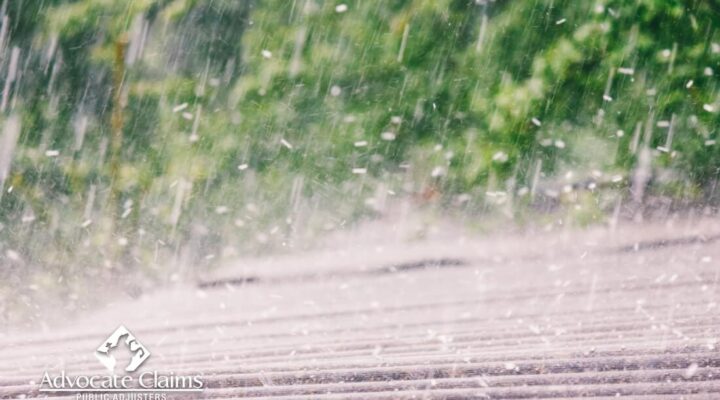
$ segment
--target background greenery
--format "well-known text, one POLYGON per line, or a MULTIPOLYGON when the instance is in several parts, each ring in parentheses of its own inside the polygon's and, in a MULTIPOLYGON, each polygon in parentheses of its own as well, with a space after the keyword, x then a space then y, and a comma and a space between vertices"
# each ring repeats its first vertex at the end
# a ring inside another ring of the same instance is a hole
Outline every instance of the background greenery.
POLYGON ((57 293, 76 298, 86 277, 144 276, 152 281, 176 279, 223 258, 251 252, 302 246, 314 233, 348 226, 362 216, 391 212, 388 205, 398 199, 479 218, 496 212, 518 221, 550 205, 566 204, 573 221, 594 222, 621 208, 641 205, 647 190, 677 199, 704 202, 715 199, 720 156, 717 144, 720 2, 709 0, 568 1, 454 0, 329 1, 315 0, 48 0, 3 2, 0 41, 0 86, 2 93, 0 151, 0 300, 5 316, 19 305, 32 308, 35 293, 57 293))

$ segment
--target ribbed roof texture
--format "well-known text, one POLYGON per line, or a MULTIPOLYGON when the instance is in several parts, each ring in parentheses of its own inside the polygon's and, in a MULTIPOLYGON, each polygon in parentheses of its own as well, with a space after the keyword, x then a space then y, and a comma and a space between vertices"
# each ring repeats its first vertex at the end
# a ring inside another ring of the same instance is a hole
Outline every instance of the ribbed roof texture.
POLYGON ((545 233, 403 245, 390 243, 259 261, 247 260, 202 278, 199 283, 160 290, 133 301, 122 301, 43 332, 13 332, 0 338, 0 398, 45 397, 77 398, 71 393, 38 392, 42 372, 77 374, 105 373, 92 352, 120 324, 126 325, 153 354, 141 369, 187 374, 203 374, 204 392, 175 396, 201 398, 396 399, 414 398, 479 399, 551 398, 720 399, 720 249, 715 222, 651 229, 647 227, 589 233, 545 233))

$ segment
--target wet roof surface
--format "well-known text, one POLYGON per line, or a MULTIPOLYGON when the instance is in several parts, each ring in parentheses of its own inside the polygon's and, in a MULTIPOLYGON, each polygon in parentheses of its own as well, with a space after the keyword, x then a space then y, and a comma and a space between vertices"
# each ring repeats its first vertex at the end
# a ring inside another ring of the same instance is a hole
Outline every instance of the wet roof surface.
POLYGON ((580 234, 541 234, 499 238, 343 250, 278 258, 268 261, 247 260, 203 278, 197 283, 150 293, 136 300, 117 303, 46 332, 21 332, 5 335, 0 341, 0 396, 5 397, 63 396, 75 398, 75 394, 38 392, 42 372, 77 374, 105 373, 92 351, 122 322, 153 353, 141 369, 203 375, 204 391, 185 396, 200 398, 280 397, 297 398, 593 398, 712 399, 720 394, 720 266, 720 246, 714 241, 715 223, 657 229, 633 229, 580 234))

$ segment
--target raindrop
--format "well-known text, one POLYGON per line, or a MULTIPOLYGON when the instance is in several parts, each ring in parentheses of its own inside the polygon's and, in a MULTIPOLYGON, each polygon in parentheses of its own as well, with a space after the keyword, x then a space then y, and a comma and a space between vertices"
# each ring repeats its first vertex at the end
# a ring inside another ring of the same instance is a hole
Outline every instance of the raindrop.
POLYGON ((492 160, 500 163, 504 163, 508 161, 508 154, 502 151, 498 151, 492 156, 492 160))
POLYGON ((185 110, 188 106, 188 103, 183 103, 174 107, 172 111, 175 113, 185 110))
POLYGON ((395 133, 391 132, 384 132, 382 133, 381 134, 381 138, 386 141, 391 141, 395 140, 396 136, 395 133))

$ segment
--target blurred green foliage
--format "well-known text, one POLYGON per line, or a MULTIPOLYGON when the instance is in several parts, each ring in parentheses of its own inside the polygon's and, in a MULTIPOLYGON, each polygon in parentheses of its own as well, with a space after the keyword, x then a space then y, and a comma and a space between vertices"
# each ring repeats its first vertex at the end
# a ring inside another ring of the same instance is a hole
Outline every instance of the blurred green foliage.
MULTIPOLYGON (((349 223, 359 215, 382 211, 389 197, 411 198, 420 203, 435 201, 467 210, 499 206, 522 214, 544 183, 584 181, 628 187, 641 167, 640 153, 650 154, 650 184, 676 196, 713 199, 720 165, 717 141, 720 2, 689 0, 588 1, 398 0, 385 1, 259 0, 47 0, 3 2, 0 87, 5 87, 1 135, 11 137, 11 118, 19 118, 20 129, 0 204, 0 277, 11 287, 29 281, 52 283, 89 275, 109 276, 127 269, 164 280, 216 259, 266 247, 291 247, 315 229, 332 229, 349 223), (120 149, 112 148, 113 129, 121 136, 120 149), (120 161, 116 170, 109 165, 114 156, 120 161)), ((604 204, 596 202, 586 214, 596 218, 604 204)), ((581 196, 583 204, 591 204, 592 192, 581 196)))

